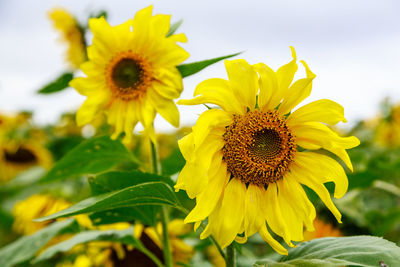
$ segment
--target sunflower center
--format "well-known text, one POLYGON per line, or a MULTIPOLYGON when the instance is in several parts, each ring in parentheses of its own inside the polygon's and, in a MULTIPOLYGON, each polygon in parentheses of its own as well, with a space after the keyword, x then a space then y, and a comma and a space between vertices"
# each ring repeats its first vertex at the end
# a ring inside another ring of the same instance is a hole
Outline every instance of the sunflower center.
POLYGON ((114 97, 127 101, 141 97, 149 86, 149 84, 152 80, 151 75, 151 71, 149 63, 140 56, 130 51, 126 52, 123 52, 114 57, 108 65, 106 69, 107 77, 107 82, 112 92, 114 97))
POLYGON ((6 150, 4 150, 4 156, 6 161, 19 164, 32 163, 36 162, 37 158, 36 157, 30 150, 20 147, 14 152, 10 152, 6 150))
POLYGON ((226 131, 223 137, 225 142, 223 149, 224 160, 227 164, 228 169, 234 177, 239 179, 245 183, 252 183, 260 186, 264 186, 281 179, 288 169, 290 164, 293 160, 296 149, 295 139, 287 125, 286 120, 275 111, 264 111, 256 110, 242 115, 234 115, 234 121, 231 125, 227 126, 226 131))
POLYGON ((123 88, 135 87, 135 84, 141 83, 140 82, 143 75, 143 70, 138 62, 130 58, 123 58, 115 65, 112 71, 112 78, 115 84, 121 88, 125 89, 123 88))

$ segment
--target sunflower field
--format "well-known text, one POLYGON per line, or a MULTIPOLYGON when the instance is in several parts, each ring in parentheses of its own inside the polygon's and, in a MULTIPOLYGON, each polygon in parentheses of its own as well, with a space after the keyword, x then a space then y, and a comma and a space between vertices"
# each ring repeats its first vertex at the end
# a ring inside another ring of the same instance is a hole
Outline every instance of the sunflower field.
POLYGON ((303 58, 301 49, 287 45, 287 60, 272 68, 265 59, 246 59, 246 51, 232 51, 198 60, 191 60, 192 52, 186 48, 187 36, 182 30, 183 21, 154 11, 156 5, 148 5, 135 10, 119 24, 111 24, 106 11, 91 13, 83 20, 62 7, 53 8, 47 12, 48 23, 58 35, 60 47, 65 53, 65 71, 34 92, 37 96, 63 102, 59 94, 68 90, 85 98, 76 109, 64 113, 53 123, 41 124, 36 122, 34 111, 9 112, 0 108, 0 267, 25 266, 87 267, 150 266, 234 267, 255 266, 287 267, 298 266, 341 266, 400 267, 400 104, 389 97, 380 99, 380 111, 372 116, 356 120, 345 118, 345 110, 339 102, 322 98, 306 100, 320 89, 315 84, 322 67, 303 58), (217 65, 223 66, 225 75, 203 76, 194 88, 184 86, 184 82, 217 65), (196 109, 197 114, 191 118, 192 124, 182 124, 179 106, 196 109), (174 127, 174 131, 165 131, 157 124, 161 121, 174 127), (189 91, 193 98, 182 97, 182 91, 189 91))

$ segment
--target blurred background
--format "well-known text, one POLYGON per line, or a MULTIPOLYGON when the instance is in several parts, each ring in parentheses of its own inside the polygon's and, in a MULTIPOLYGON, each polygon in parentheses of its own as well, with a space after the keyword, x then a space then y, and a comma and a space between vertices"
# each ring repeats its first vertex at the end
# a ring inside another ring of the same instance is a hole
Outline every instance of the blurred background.
MULTIPOLYGON (((274 69, 291 60, 289 46, 294 46, 300 59, 304 59, 317 75, 311 96, 304 103, 323 98, 335 100, 344 106, 346 116, 350 123, 358 119, 374 116, 378 112, 380 100, 389 96, 394 103, 400 99, 399 87, 400 59, 400 17, 398 13, 400 2, 394 0, 376 1, 363 0, 347 1, 286 0, 276 1, 180 1, 176 0, 164 1, 128 1, 82 0, 56 1, 44 0, 38 1, 0 0, 0 111, 4 113, 23 110, 34 111, 34 121, 40 124, 55 123, 62 112, 75 112, 85 98, 70 88, 59 93, 47 95, 39 95, 35 92, 66 70, 64 55, 66 47, 57 40, 58 36, 47 16, 47 11, 54 7, 63 7, 76 16, 81 22, 85 22, 89 14, 104 10, 108 11, 108 19, 112 25, 118 24, 134 16, 136 11, 153 3, 155 13, 172 14, 172 22, 183 19, 183 24, 179 30, 187 35, 188 43, 183 45, 191 55, 187 62, 191 62, 242 51, 241 57, 252 63, 264 62, 274 69)), ((200 81, 213 77, 226 77, 224 66, 222 61, 191 77, 184 79, 185 88, 181 98, 191 98, 195 87, 200 81)), ((195 116, 205 109, 201 107, 180 107, 182 125, 193 124, 195 116)), ((156 123, 158 130, 173 130, 172 126, 159 117, 156 123)), ((299 76, 305 75, 301 70, 299 76)))

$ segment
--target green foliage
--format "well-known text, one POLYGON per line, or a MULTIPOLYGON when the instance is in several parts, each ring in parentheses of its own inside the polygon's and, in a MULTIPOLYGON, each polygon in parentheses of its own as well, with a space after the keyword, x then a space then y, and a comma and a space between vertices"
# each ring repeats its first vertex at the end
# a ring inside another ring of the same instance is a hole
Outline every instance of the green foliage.
POLYGON ((181 210, 181 206, 179 203, 177 198, 174 193, 168 185, 162 182, 150 182, 128 187, 117 191, 88 198, 66 209, 48 216, 36 220, 38 221, 42 221, 71 216, 86 213, 97 212, 115 209, 117 208, 130 207, 144 205, 167 205, 181 210))
POLYGON ((163 175, 172 175, 179 172, 182 169, 186 162, 181 153, 178 147, 176 147, 172 153, 168 157, 161 161, 162 171, 163 175))
POLYGON ((182 64, 178 66, 177 67, 178 71, 180 72, 183 78, 194 74, 202 70, 207 67, 220 61, 226 59, 239 55, 241 52, 237 53, 236 53, 225 56, 215 58, 192 63, 182 64))
POLYGON ((119 164, 126 162, 132 162, 137 163, 138 161, 120 142, 119 140, 112 140, 107 136, 98 137, 90 139, 82 143, 73 149, 54 165, 54 166, 40 182, 47 182, 72 177, 76 177, 80 175, 95 174, 105 171, 119 164))
POLYGON ((166 36, 168 37, 174 34, 181 25, 182 25, 183 21, 182 19, 172 24, 169 31, 166 36))
POLYGON ((59 234, 63 232, 66 228, 70 227, 76 222, 72 219, 71 219, 53 223, 49 226, 40 230, 33 234, 28 236, 23 237, 12 243, 0 249, 0 266, 5 267, 13 266, 17 264, 23 263, 33 258, 36 253, 54 237, 59 234))
POLYGON ((61 74, 57 79, 45 86, 41 89, 37 91, 37 93, 42 94, 48 94, 58 92, 63 90, 69 86, 69 82, 73 79, 73 73, 71 72, 68 72, 61 74))
MULTIPOLYGON (((99 175, 95 177, 89 177, 89 181, 93 195, 97 195, 122 189, 131 186, 147 182, 155 182, 159 181, 164 182, 173 187, 173 181, 168 177, 136 171, 124 172, 118 171, 116 172, 110 172, 99 175)), ((96 225, 101 224, 106 224, 118 222, 126 222, 136 220, 140 221, 146 225, 155 225, 157 220, 157 215, 160 210, 160 206, 148 205, 143 206, 134 207, 126 207, 114 209, 111 211, 104 211, 91 214, 90 217, 96 225)))
POLYGON ((87 231, 82 232, 75 235, 71 238, 65 241, 56 244, 48 248, 44 251, 37 257, 33 261, 33 263, 37 263, 41 261, 48 260, 55 256, 58 253, 67 252, 76 245, 81 244, 87 243, 93 241, 103 241, 118 242, 123 244, 132 245, 136 248, 142 248, 143 246, 140 241, 136 239, 133 235, 133 227, 123 230, 109 230, 101 231, 97 230, 87 231))
POLYGON ((281 267, 308 266, 310 267, 315 266, 353 266, 374 267, 379 266, 380 262, 387 264, 389 266, 397 266, 400 258, 400 248, 391 242, 378 237, 368 236, 357 236, 353 237, 344 237, 332 238, 334 237, 315 239, 299 245, 295 248, 289 249, 289 256, 281 256, 277 261, 269 260, 258 261, 255 266, 281 267))

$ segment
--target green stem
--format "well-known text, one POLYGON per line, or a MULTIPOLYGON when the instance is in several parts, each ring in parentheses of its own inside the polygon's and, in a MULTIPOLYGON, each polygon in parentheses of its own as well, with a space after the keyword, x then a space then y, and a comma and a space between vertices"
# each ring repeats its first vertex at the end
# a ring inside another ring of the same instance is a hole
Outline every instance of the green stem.
POLYGON ((153 253, 143 246, 139 248, 138 248, 143 254, 147 255, 147 257, 151 259, 158 267, 166 267, 163 264, 153 253))
MULTIPOLYGON (((163 245, 163 253, 165 265, 167 267, 173 267, 173 261, 172 257, 171 248, 168 232, 168 212, 167 207, 163 206, 162 205, 161 218, 162 227, 162 231, 163 239, 162 237, 163 245)), ((153 173, 158 174, 162 173, 161 172, 158 161, 156 146, 152 141, 150 141, 151 145, 151 151, 152 161, 153 173)))
POLYGON ((226 267, 236 267, 236 255, 235 251, 234 242, 233 241, 227 248, 226 267))

